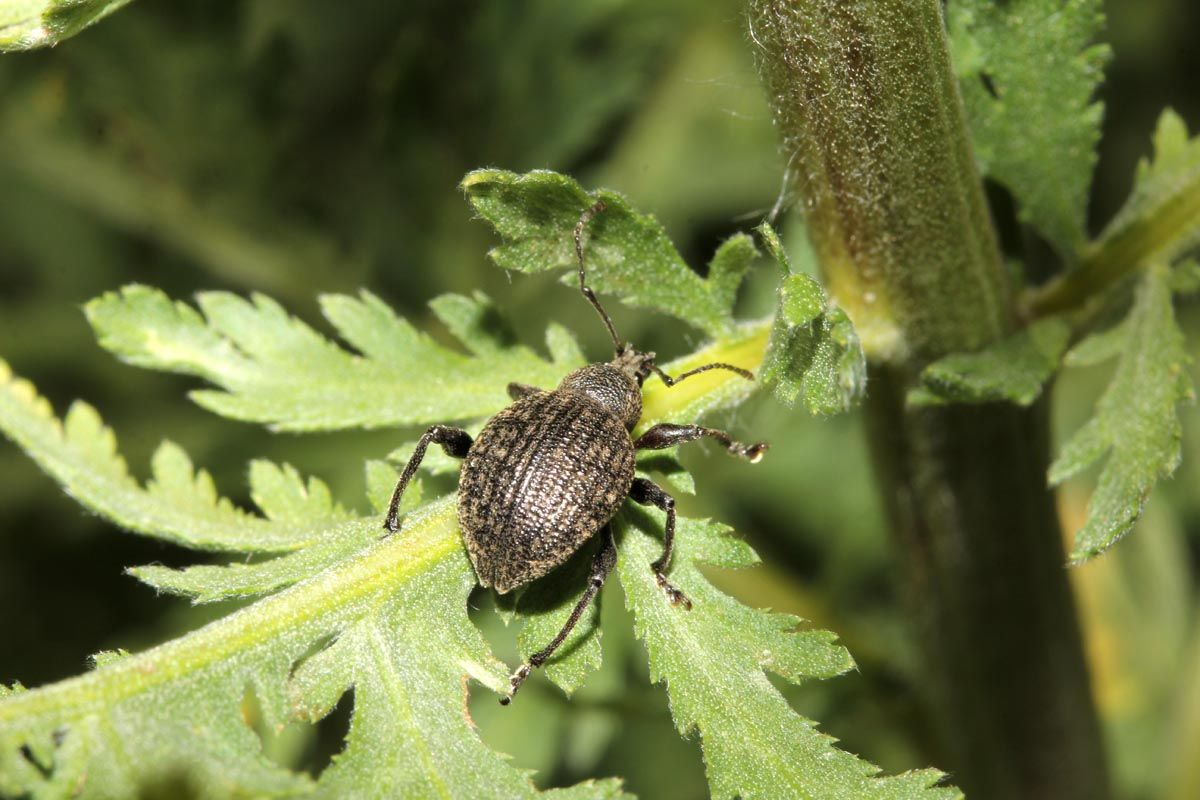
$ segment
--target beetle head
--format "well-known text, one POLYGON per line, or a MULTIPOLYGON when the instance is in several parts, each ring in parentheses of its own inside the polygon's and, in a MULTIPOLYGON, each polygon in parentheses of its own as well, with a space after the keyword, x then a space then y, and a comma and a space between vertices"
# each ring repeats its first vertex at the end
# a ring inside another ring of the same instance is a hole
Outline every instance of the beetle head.
POLYGON ((635 349, 631 344, 623 343, 611 363, 615 367, 627 376, 635 381, 639 387, 650 374, 656 371, 655 352, 642 352, 635 349))

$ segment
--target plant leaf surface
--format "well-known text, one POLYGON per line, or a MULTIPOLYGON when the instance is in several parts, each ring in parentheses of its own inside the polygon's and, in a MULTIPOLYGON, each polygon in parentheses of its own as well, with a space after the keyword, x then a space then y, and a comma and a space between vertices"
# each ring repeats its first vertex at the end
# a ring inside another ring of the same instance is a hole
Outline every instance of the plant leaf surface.
POLYGON ((0 52, 25 50, 52 46, 74 35, 127 4, 131 0, 0 0, 0 52))
POLYGON ((1118 364, 1108 387, 1097 403, 1094 415, 1064 443, 1049 471, 1049 481, 1056 485, 1101 459, 1105 459, 1083 528, 1077 532, 1071 558, 1078 562, 1102 553, 1133 528, 1155 483, 1171 474, 1180 461, 1181 426, 1177 406, 1194 398, 1184 340, 1174 316, 1169 273, 1164 267, 1152 267, 1143 276, 1127 319, 1108 331, 1084 340, 1065 358, 1069 365, 1094 363, 1118 356, 1118 364))
MULTIPOLYGON (((139 654, 100 654, 93 672, 32 691, 6 690, 0 704, 0 793, 92 797, 133 796, 155 781, 183 779, 200 797, 281 796, 315 792, 324 796, 493 796, 531 797, 537 793, 527 775, 481 743, 463 710, 467 676, 497 690, 506 686, 505 673, 467 617, 467 596, 476 582, 458 537, 452 496, 410 512, 401 535, 380 538, 379 516, 353 517, 331 501, 322 483, 303 481, 293 469, 257 462, 251 469, 252 495, 266 516, 256 518, 211 495, 211 484, 177 484, 178 513, 172 520, 182 531, 200 527, 215 506, 244 530, 238 547, 254 552, 266 526, 290 522, 293 516, 310 514, 309 529, 324 528, 316 543, 262 564, 170 570, 144 567, 134 573, 164 587, 203 599, 270 594, 194 632, 139 654), (354 716, 346 747, 319 779, 287 770, 263 757, 261 739, 245 720, 244 697, 252 693, 269 730, 321 718, 350 687, 354 689, 354 716)), ((87 506, 121 523, 130 517, 121 504, 148 504, 159 488, 139 488, 128 478, 111 433, 91 411, 82 423, 59 425, 42 399, 0 363, 0 428, 43 464, 54 465, 67 483, 79 472, 61 463, 76 458, 120 491, 100 504, 95 494, 73 491, 87 506)), ((562 790, 565 797, 611 798, 620 795, 618 783, 607 781, 562 790)), ((191 468, 180 450, 170 447, 154 459, 191 468)))
POLYGON ((776 398, 789 407, 802 404, 813 415, 831 415, 847 411, 862 398, 866 382, 866 360, 857 332, 845 312, 830 302, 823 288, 808 275, 792 272, 789 259, 775 231, 766 224, 757 229, 770 255, 774 257, 781 272, 777 312, 762 373, 763 381, 772 387, 776 398))
POLYGON ((1014 0, 1000 4, 986 0, 951 0, 947 8, 947 20, 957 73, 978 160, 984 173, 1005 185, 1015 196, 1021 220, 1036 227, 1069 262, 1084 241, 1086 208, 1104 106, 1093 99, 1111 52, 1107 46, 1096 42, 1105 24, 1101 0, 1014 0))
POLYGON ((1031 405, 1041 394, 1044 385, 1056 371, 1070 338, 1070 324, 1060 317, 1046 317, 979 352, 954 354, 940 359, 926 367, 921 374, 921 386, 909 393, 909 404, 926 405, 956 402, 965 403, 1011 402, 1023 406, 1031 405))
POLYGON ((661 553, 661 513, 630 509, 618 516, 619 542, 618 572, 639 637, 645 642, 649 655, 652 680, 666 684, 677 729, 684 735, 699 732, 712 798, 957 798, 958 790, 937 785, 943 776, 935 770, 921 770, 890 777, 878 777, 879 768, 835 747, 833 738, 818 731, 814 723, 795 713, 767 678, 767 670, 791 682, 833 677, 854 667, 850 656, 829 631, 798 630, 799 618, 752 609, 715 589, 698 569, 699 564, 736 568, 758 562, 750 547, 728 535, 728 529, 708 521, 680 519, 669 578, 694 602, 691 612, 669 604, 649 565, 661 553))
MULTIPOLYGON (((364 292, 358 297, 330 295, 321 298, 322 312, 356 353, 339 346, 283 310, 275 301, 258 294, 248 300, 226 292, 203 293, 197 298, 201 312, 152 288, 134 285, 92 301, 84 308, 102 346, 137 366, 198 376, 220 388, 192 391, 191 398, 207 409, 230 418, 266 424, 277 430, 306 431, 409 425, 483 417, 508 403, 505 389, 509 381, 552 386, 568 365, 540 357, 526 346, 499 346, 489 326, 499 320, 487 298, 442 298, 435 307, 474 356, 444 347, 403 320, 374 295, 364 292)), ((575 357, 559 329, 555 334, 555 355, 575 357)))
POLYGON ((1159 117, 1153 137, 1153 156, 1139 161, 1132 194, 1090 249, 1115 253, 1111 258, 1119 261, 1125 254, 1125 243, 1150 240, 1155 246, 1139 254, 1147 262, 1171 264, 1200 245, 1200 136, 1189 136, 1185 122, 1176 112, 1167 108, 1159 117))
MULTIPOLYGON (((722 244, 710 265, 708 278, 702 278, 687 266, 654 216, 636 212, 622 196, 610 191, 587 192, 571 178, 554 172, 536 171, 521 175, 501 170, 475 170, 466 176, 461 185, 476 212, 494 227, 503 242, 489 253, 494 262, 506 269, 530 272, 577 267, 572 231, 583 212, 602 199, 608 207, 592 218, 584 234, 588 283, 599 292, 616 294, 631 305, 666 312, 715 337, 733 328, 732 305, 741 279, 757 254, 752 242, 743 233, 722 244)), ((567 279, 577 280, 573 272, 567 279)))
MULTIPOLYGON (((59 424, 46 403, 5 369, 0 376, 0 427, 87 507, 133 529, 195 547, 250 554, 249 560, 175 570, 154 566, 132 570, 144 582, 201 601, 260 598, 199 630, 140 654, 101 654, 89 674, 27 692, 16 685, 0 694, 0 792, 55 796, 67 787, 83 796, 130 795, 165 769, 184 776, 201 796, 256 795, 522 797, 537 794, 528 777, 480 742, 464 709, 467 677, 497 691, 507 687, 507 675, 467 617, 467 596, 476 582, 457 532, 454 497, 425 501, 414 484, 400 533, 381 538, 379 513, 361 516, 337 504, 324 485, 285 466, 256 461, 250 471, 251 495, 260 513, 237 509, 171 444, 159 451, 151 483, 143 488, 129 477, 110 432, 90 408, 59 424), (345 748, 318 777, 298 774, 268 760, 242 708, 251 696, 268 731, 322 718, 350 691, 355 708, 345 748)), ((512 379, 549 388, 583 359, 569 334, 553 327, 547 335, 548 361, 519 345, 484 296, 436 299, 433 310, 467 352, 437 346, 372 296, 323 298, 322 310, 354 353, 332 342, 263 296, 201 295, 198 310, 145 287, 131 287, 88 304, 88 316, 105 346, 135 364, 196 375, 220 388, 193 393, 201 404, 224 414, 294 431, 465 419, 470 427, 509 403, 503 387, 512 379)), ((796 631, 796 618, 752 610, 711 587, 695 565, 749 566, 754 552, 711 523, 683 520, 672 575, 698 604, 691 614, 669 606, 648 569, 660 546, 661 516, 632 508, 618 516, 618 573, 657 679, 667 681, 678 727, 702 735, 711 788, 717 797, 951 797, 932 770, 879 779, 877 768, 842 751, 788 706, 763 670, 793 681, 837 675, 852 664, 828 631, 796 631)), ((653 292, 628 283, 616 293, 686 319, 715 337, 702 348, 663 366, 674 374, 714 360, 760 370, 772 323, 735 323, 730 312, 737 286, 756 251, 748 236, 734 236, 721 247, 704 280, 688 270, 654 222, 613 200, 612 231, 598 236, 616 275, 627 265, 649 263, 653 292)), ((743 400, 756 385, 730 372, 710 371, 669 389, 656 379, 645 382, 643 428, 662 421, 686 423, 743 400)), ((582 551, 557 585, 533 586, 514 606, 525 626, 519 644, 524 654, 540 648, 584 588, 564 586, 589 563, 582 551)), ((594 614, 582 622, 566 652, 546 666, 550 678, 570 691, 600 664, 594 614)), ((533 192, 507 201, 503 214, 536 217, 542 191, 587 203, 562 176, 502 174, 533 192)), ((546 253, 564 245, 560 222, 524 230, 519 252, 546 253)), ((370 504, 380 510, 396 476, 392 464, 367 463, 370 504)), ((668 451, 641 464, 682 491, 691 486, 668 451)), ((546 793, 566 797, 615 797, 620 784, 607 780, 546 793)), ((429 472, 450 472, 457 465, 430 458, 429 472)))

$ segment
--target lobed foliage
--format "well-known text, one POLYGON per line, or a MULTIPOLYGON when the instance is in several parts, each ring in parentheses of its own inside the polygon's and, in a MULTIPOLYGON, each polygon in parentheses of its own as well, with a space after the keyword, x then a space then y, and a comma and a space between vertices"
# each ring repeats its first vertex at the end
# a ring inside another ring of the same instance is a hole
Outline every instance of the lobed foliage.
MULTIPOLYGON (((481 743, 464 712, 464 679, 501 691, 506 675, 465 613, 474 579, 457 535, 453 497, 428 499, 413 491, 401 534, 381 539, 379 514, 396 473, 382 461, 366 464, 374 514, 339 506, 325 485, 286 466, 256 461, 249 473, 256 514, 225 501, 179 447, 165 442, 153 459, 153 478, 143 487, 130 477, 110 431, 91 407, 77 402, 61 424, 29 385, 5 372, 0 395, 0 427, 82 504, 135 532, 239 557, 223 565, 135 567, 130 573, 158 589, 204 602, 235 598, 258 599, 199 630, 139 654, 101 655, 89 674, 34 690, 13 687, 0 702, 0 791, 50 796, 69 790, 82 796, 130 795, 151 781, 181 776, 202 796, 255 795, 522 797, 536 792, 528 776, 481 743), (264 757, 262 743, 243 718, 246 697, 253 697, 268 731, 323 718, 352 690, 354 713, 345 748, 318 777, 292 772, 264 757)), ((102 345, 136 365, 199 376, 222 389, 193 391, 195 402, 224 416, 296 431, 481 418, 505 405, 501 387, 513 378, 548 387, 582 358, 566 331, 548 332, 549 360, 516 343, 485 297, 442 297, 433 310, 468 353, 432 343, 370 295, 322 298, 322 308, 352 352, 297 321, 270 300, 211 293, 197 299, 203 314, 148 287, 133 286, 95 300, 85 309, 102 345), (419 378, 425 402, 396 403, 413 385, 419 378)), ((765 673, 794 682, 836 676, 854 664, 826 631, 797 629, 798 618, 751 609, 714 588, 697 566, 747 567, 757 560, 751 549, 715 522, 683 519, 672 577, 697 603, 689 614, 666 604, 648 566, 661 534, 661 514, 627 510, 615 522, 620 554, 617 572, 656 680, 666 683, 679 732, 701 737, 712 793, 718 797, 956 797, 932 769, 884 779, 872 765, 844 752, 789 706, 765 673)), ((721 248, 711 278, 698 283, 653 221, 609 194, 617 222, 594 232, 596 282, 713 333, 714 342, 666 369, 715 358, 757 369, 763 358, 769 322, 736 323, 730 314, 733 292, 757 250, 744 235, 721 248), (621 271, 651 243, 662 256, 640 264, 642 284, 621 271)), ((492 172, 468 176, 464 189, 505 240, 496 257, 565 251, 572 225, 522 226, 537 214, 572 222, 593 199, 563 176, 546 173, 518 176, 492 172)), ((752 386, 737 377, 711 372, 674 390, 648 381, 644 424, 688 420, 744 399, 752 386)), ((600 664, 595 618, 581 625, 574 644, 546 670, 549 678, 570 692, 600 664)), ((569 602, 539 603, 534 587, 510 611, 526 624, 519 643, 526 654, 540 647, 569 610, 569 602)), ((615 797, 621 788, 611 779, 548 793, 567 797, 615 797)), ((833 374, 780 369, 776 385, 833 380, 833 374)), ((671 455, 659 455, 641 466, 667 472, 677 487, 688 487, 671 455)))
MULTIPOLYGON (((0 794, 125 796, 150 783, 182 777, 203 794, 528 796, 537 792, 529 777, 480 742, 464 709, 464 676, 497 691, 506 673, 465 614, 473 577, 457 542, 451 497, 423 498, 419 484, 410 489, 403 537, 378 540, 378 512, 411 445, 365 464, 372 514, 340 505, 326 485, 283 464, 255 461, 248 472, 254 513, 219 496, 211 478, 176 444, 162 443, 145 486, 133 479, 96 410, 77 402, 60 423, 35 391, 0 364, 0 427, 85 507, 139 534, 230 557, 228 563, 131 568, 138 580, 199 603, 241 598, 254 602, 202 629, 143 653, 100 653, 87 675, 33 691, 0 685, 0 794), (319 777, 294 772, 270 761, 244 710, 254 704, 272 731, 321 719, 350 692, 355 717, 344 750, 319 777)), ((1174 298, 1200 286, 1191 256, 1200 240, 1200 144, 1175 113, 1164 112, 1127 205, 1090 241, 1083 223, 1103 108, 1093 97, 1108 55, 1099 0, 950 0, 946 20, 980 170, 1013 193, 1020 220, 1052 244, 1067 272, 1048 286, 1023 290, 1024 325, 1009 338, 980 352, 955 354, 926 367, 910 403, 1037 402, 1062 367, 1117 362, 1092 418, 1067 439, 1047 478, 1055 485, 1100 462, 1099 481, 1071 554, 1077 562, 1103 552, 1132 529, 1157 481, 1172 474, 1181 457, 1179 406, 1193 397, 1185 342, 1174 313, 1174 298), (1129 306, 1115 326, 1097 309, 1129 306)), ((201 378, 192 400, 220 416, 296 432, 417 425, 454 419, 473 427, 504 404, 509 380, 548 386, 585 358, 569 333, 556 325, 546 330, 546 356, 521 344, 486 295, 443 295, 430 305, 458 346, 441 345, 368 293, 323 297, 320 308, 346 346, 333 342, 264 295, 202 294, 194 307, 147 286, 131 286, 88 303, 86 314, 103 346, 132 364, 201 378)), ((659 224, 613 192, 590 194, 562 175, 479 170, 463 180, 468 200, 503 238, 491 256, 503 268, 527 272, 573 266, 570 231, 581 210, 602 196, 610 208, 589 228, 589 257, 597 288, 639 308, 672 315, 712 340, 670 366, 674 372, 717 357, 755 369, 780 401, 826 415, 851 408, 866 388, 864 356, 851 322, 814 280, 793 271, 773 230, 731 237, 719 248, 703 278, 687 267, 659 224), (780 268, 777 311, 771 320, 737 321, 732 303, 761 246, 780 268)), ((881 779, 872 765, 845 753, 789 707, 766 673, 794 683, 840 674, 854 663, 828 632, 796 629, 796 618, 753 610, 715 589, 698 566, 748 567, 757 557, 722 526, 704 520, 682 520, 674 578, 698 601, 690 616, 669 609, 643 566, 656 555, 659 514, 632 510, 620 515, 618 577, 656 680, 666 684, 678 730, 700 737, 713 796, 953 796, 932 770, 881 779)), ((92 160, 23 126, 7 132, 46 182, 63 177, 45 165, 70 160, 78 194, 131 227, 156 227, 218 273, 236 263, 285 287, 288 265, 199 214, 166 222, 162 211, 108 203, 131 179, 118 169, 88 170, 92 160)), ((0 4, 0 50, 54 44, 125 3, 36 1, 0 4)), ((688 421, 744 401, 751 387, 714 372, 671 391, 648 381, 644 427, 657 421, 688 421)), ((503 611, 521 623, 520 652, 535 651, 560 627, 574 596, 539 583, 503 611)), ((580 687, 601 663, 595 614, 544 673, 567 693, 580 687)), ((566 151, 600 115, 631 94, 635 79, 621 72, 581 121, 548 151, 566 151)), ((692 479, 670 454, 639 462, 685 492, 692 479)), ((569 797, 619 797, 616 780, 548 792, 569 797)), ((428 474, 450 474, 457 466, 438 451, 425 464, 428 474)), ((583 559, 568 564, 560 579, 578 582, 583 559)), ((533 113, 511 115, 537 126, 533 113)))
POLYGON ((1026 305, 1034 320, 1009 338, 979 352, 949 356, 927 366, 909 397, 910 404, 1004 402, 1031 405, 1063 364, 1075 367, 1121 356, 1109 388, 1098 403, 1095 416, 1066 442, 1047 479, 1056 485, 1108 454, 1083 527, 1077 532, 1071 558, 1079 562, 1103 552, 1132 529, 1155 482, 1172 474, 1180 459, 1179 404, 1194 399, 1182 333, 1173 315, 1172 295, 1190 290, 1188 256, 1200 241, 1200 137, 1189 137, 1183 122, 1170 108, 1163 112, 1153 137, 1153 156, 1139 164, 1132 194, 1098 238, 1088 242, 1083 225, 1103 106, 1092 100, 1110 51, 1095 41, 1103 25, 1103 9, 1097 0, 1027 0, 1002 6, 966 0, 950 3, 947 21, 980 168, 1014 192, 1021 220, 1036 229, 1054 245, 1069 269, 1051 284, 1028 292, 1026 305), (1136 296, 1125 321, 1104 334, 1090 333, 1105 309, 1132 290, 1136 296), (1122 278, 1140 270, 1138 280, 1122 278))
POLYGON ((1029 406, 1061 366, 1085 366, 1120 357, 1108 389, 1097 404, 1095 416, 1066 441, 1047 478, 1056 485, 1108 455, 1084 524, 1076 534, 1071 560, 1081 561, 1104 552, 1133 528, 1155 483, 1173 473, 1181 456, 1179 406, 1194 399, 1184 338, 1173 311, 1173 296, 1193 291, 1194 263, 1186 258, 1200 238, 1200 137, 1189 138, 1179 118, 1169 110, 1163 113, 1154 137, 1154 157, 1141 163, 1130 199, 1096 241, 1079 246, 1084 263, 1061 279, 1065 284, 1096 263, 1118 262, 1124 271, 1140 270, 1141 274, 1117 284, 1109 293, 1126 293, 1133 286, 1134 299, 1124 321, 1101 333, 1088 333, 1102 318, 1094 304, 1075 311, 1047 315, 1005 340, 981 352, 947 357, 925 367, 921 385, 909 394, 912 404, 1009 401, 1029 406), (1068 351, 1072 338, 1081 339, 1068 351))

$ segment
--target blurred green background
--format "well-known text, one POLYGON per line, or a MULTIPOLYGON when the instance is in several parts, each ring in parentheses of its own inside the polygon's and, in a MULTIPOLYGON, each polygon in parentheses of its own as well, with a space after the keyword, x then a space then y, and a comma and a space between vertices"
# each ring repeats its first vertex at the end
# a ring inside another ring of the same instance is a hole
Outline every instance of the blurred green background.
MULTIPOLYGON (((691 263, 702 266, 722 237, 757 223, 777 201, 782 167, 736 2, 593 0, 491 3, 142 0, 53 50, 0 58, 0 355, 62 410, 75 396, 89 399, 116 430, 133 473, 145 477, 149 454, 164 436, 181 443, 227 495, 248 503, 244 469, 252 456, 286 461, 326 479, 345 502, 364 507, 362 459, 384 456, 413 431, 285 436, 215 418, 185 399, 197 382, 123 366, 96 346, 79 308, 90 297, 137 280, 184 298, 203 288, 266 292, 323 330, 314 297, 367 287, 439 337, 425 303, 441 292, 483 290, 511 315, 525 342, 538 343, 549 319, 569 325, 594 357, 606 356, 606 337, 579 297, 547 276, 507 276, 486 261, 490 231, 471 217, 456 184, 472 167, 551 168, 626 193, 638 208, 658 215, 691 263)), ((687 455, 700 489, 682 508, 729 522, 760 551, 763 568, 716 575, 719 583, 749 603, 796 613, 840 634, 861 667, 838 680, 782 691, 849 749, 893 771, 940 762, 920 700, 921 688, 858 419, 814 420, 759 397, 725 420, 738 433, 772 441, 771 456, 752 470, 701 445, 687 455)), ((1138 533, 1098 562, 1074 571, 1099 701, 1122 797, 1200 797, 1200 620, 1195 583, 1200 557, 1200 419, 1189 409, 1184 467, 1156 493, 1138 533)), ((229 611, 160 597, 121 572, 128 564, 192 564, 194 554, 120 532, 80 510, 10 444, 0 445, 0 680, 36 685, 83 671, 87 654, 106 648, 145 648, 229 611)), ((570 702, 539 679, 506 711, 480 690, 471 704, 483 738, 553 786, 590 776, 619 775, 642 797, 704 797, 705 786, 698 744, 675 735, 662 690, 649 686, 643 656, 612 581, 603 603, 606 664, 570 702)), ((1114 0, 1108 3, 1114 57, 1102 95, 1108 110, 1091 211, 1094 232, 1121 204, 1161 107, 1171 105, 1200 130, 1199 6, 1192 0, 1114 0)), ((268 743, 274 757, 318 771, 338 747, 349 709, 344 706, 314 734, 305 728, 268 743)), ((698 337, 667 318, 616 309, 622 335, 664 355, 682 354, 698 337)), ((1082 422, 1107 375, 1100 369, 1069 375, 1055 390, 1059 436, 1082 422)), ((513 633, 499 626, 490 597, 480 591, 478 620, 502 657, 514 662, 513 633)), ((747 316, 768 313, 772 290, 770 270, 757 271, 740 301, 747 316)), ((1082 483, 1065 489, 1061 506, 1068 525, 1079 523, 1088 493, 1082 483)), ((1021 240, 1002 190, 990 189, 1005 242, 1021 240)), ((1200 314, 1193 303, 1179 310, 1187 331, 1200 335, 1200 314)))

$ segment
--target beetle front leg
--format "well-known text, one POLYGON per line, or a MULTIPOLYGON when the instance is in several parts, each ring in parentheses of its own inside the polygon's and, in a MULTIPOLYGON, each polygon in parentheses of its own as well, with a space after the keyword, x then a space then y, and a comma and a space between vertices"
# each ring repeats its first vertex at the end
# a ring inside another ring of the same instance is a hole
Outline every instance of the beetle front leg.
POLYGON ((629 497, 639 504, 656 506, 666 513, 666 521, 664 533, 664 548, 660 557, 651 566, 658 584, 667 595, 672 605, 681 605, 687 610, 692 609, 692 603, 681 591, 667 580, 665 573, 668 568, 672 554, 676 520, 675 503, 672 497, 651 481, 640 477, 634 479, 629 497))
POLYGON ((447 426, 436 425, 429 428, 420 438, 398 481, 392 496, 384 526, 390 534, 399 531, 398 513, 403 492, 422 461, 429 443, 439 444, 448 455, 458 458, 465 457, 472 443, 472 437, 464 430, 447 426))
POLYGON ((706 437, 715 439, 731 454, 754 463, 758 462, 770 445, 764 442, 747 445, 734 441, 725 431, 694 425, 682 425, 667 423, 661 423, 650 428, 634 442, 635 449, 664 449, 706 437))
POLYGON ((616 550, 611 528, 607 526, 603 529, 601 546, 593 557, 588 585, 563 628, 547 646, 531 656, 528 661, 515 671, 510 678, 511 688, 509 694, 500 698, 501 705, 508 705, 533 669, 542 666, 562 644, 578 622, 582 615, 598 593, 616 563, 616 550))

